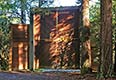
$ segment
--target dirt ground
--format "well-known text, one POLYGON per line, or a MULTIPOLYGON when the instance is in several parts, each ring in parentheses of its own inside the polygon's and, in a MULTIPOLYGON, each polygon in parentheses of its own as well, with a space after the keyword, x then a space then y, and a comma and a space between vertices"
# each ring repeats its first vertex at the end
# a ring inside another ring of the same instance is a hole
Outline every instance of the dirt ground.
MULTIPOLYGON (((87 74, 83 76, 76 73, 71 73, 57 72, 19 72, 13 71, 11 72, 0 72, 0 80, 97 80, 94 74, 87 74)), ((102 80, 116 80, 116 78, 111 78, 109 79, 99 79, 102 80)))

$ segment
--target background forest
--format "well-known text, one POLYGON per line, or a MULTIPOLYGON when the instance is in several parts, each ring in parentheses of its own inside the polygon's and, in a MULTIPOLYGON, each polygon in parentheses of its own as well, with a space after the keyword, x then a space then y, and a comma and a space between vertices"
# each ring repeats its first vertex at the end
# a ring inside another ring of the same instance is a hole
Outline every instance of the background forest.
MULTIPOLYGON (((8 61, 9 55, 10 43, 10 39, 11 35, 10 34, 10 30, 9 26, 11 23, 14 24, 18 24, 20 23, 25 24, 29 24, 30 14, 30 9, 34 7, 48 7, 55 1, 51 0, 0 0, 0 69, 3 70, 8 70, 8 61)), ((90 27, 91 37, 90 36, 91 43, 93 45, 91 45, 93 56, 94 54, 93 59, 94 57, 93 61, 94 63, 98 63, 99 65, 100 49, 100 1, 96 2, 93 6, 92 4, 89 8, 90 8, 90 19, 91 29, 90 27)), ((116 43, 116 1, 114 0, 113 0, 112 13, 113 17, 112 15, 112 22, 113 36, 112 34, 113 42, 113 48, 115 47, 114 43, 116 43)), ((113 55, 115 55, 115 50, 113 50, 113 55)), ((77 1, 77 5, 78 4, 82 1, 77 1)), ((114 56, 113 59, 114 61, 114 56)), ((82 40, 82 37, 81 38, 82 40)))

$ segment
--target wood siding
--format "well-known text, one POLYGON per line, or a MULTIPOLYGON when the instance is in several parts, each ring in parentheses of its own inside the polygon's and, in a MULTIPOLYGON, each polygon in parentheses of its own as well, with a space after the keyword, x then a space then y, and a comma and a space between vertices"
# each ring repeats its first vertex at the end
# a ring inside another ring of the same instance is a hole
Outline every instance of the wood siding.
POLYGON ((10 68, 11 70, 15 70, 28 69, 28 56, 29 44, 28 43, 29 39, 29 35, 27 34, 29 34, 28 29, 29 25, 16 24, 12 24, 10 25, 11 31, 11 37, 12 35, 11 40, 11 46, 9 60, 10 68))
MULTIPOLYGON (((37 13, 33 15, 34 19, 34 38, 35 54, 37 59, 39 59, 39 63, 40 67, 60 68, 75 68, 77 67, 77 63, 79 59, 79 40, 79 30, 78 30, 80 23, 80 15, 79 11, 76 7, 74 8, 61 8, 59 9, 55 8, 49 11, 50 13, 46 15, 42 15, 38 13, 37 15, 37 13)), ((44 9, 43 10, 44 12, 44 9)))

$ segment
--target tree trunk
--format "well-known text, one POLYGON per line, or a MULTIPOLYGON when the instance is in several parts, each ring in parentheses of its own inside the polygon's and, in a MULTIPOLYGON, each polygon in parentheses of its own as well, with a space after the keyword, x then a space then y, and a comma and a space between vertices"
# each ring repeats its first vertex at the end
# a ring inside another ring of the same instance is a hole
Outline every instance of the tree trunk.
POLYGON ((21 0, 21 22, 22 24, 26 24, 26 10, 25 12, 26 8, 25 10, 26 6, 25 3, 27 2, 25 0, 21 0))
POLYGON ((82 3, 83 7, 82 13, 83 15, 83 23, 82 36, 83 39, 82 44, 83 49, 81 50, 83 50, 82 54, 82 58, 81 62, 82 68, 86 68, 91 69, 92 64, 92 60, 91 49, 90 36, 90 27, 89 14, 89 0, 83 0, 83 5, 82 3))
POLYGON ((26 18, 25 11, 21 10, 21 22, 22 24, 26 24, 26 18))
POLYGON ((101 60, 100 63, 101 61, 100 69, 100 73, 104 75, 101 76, 106 77, 104 76, 109 76, 112 72, 112 10, 111 12, 112 8, 112 0, 101 0, 101 48, 100 52, 101 56, 101 60))

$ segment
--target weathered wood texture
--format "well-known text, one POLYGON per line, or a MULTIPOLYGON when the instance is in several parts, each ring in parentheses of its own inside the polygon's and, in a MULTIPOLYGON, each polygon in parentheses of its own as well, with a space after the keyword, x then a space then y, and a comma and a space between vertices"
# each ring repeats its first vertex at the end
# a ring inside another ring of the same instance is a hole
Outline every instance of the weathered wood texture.
MULTIPOLYGON (((29 58, 29 25, 23 24, 12 24, 10 25, 11 31, 11 45, 9 59, 9 66, 10 70, 18 70, 29 69, 29 63, 30 65, 29 58)), ((33 65, 33 69, 38 69, 39 67, 39 61, 34 55, 34 59, 32 67, 33 65)))
MULTIPOLYGON (((62 7, 64 8, 59 8, 49 9, 49 14, 44 15, 39 13, 37 13, 33 15, 34 19, 34 38, 35 54, 37 59, 39 59, 39 63, 40 67, 60 68, 77 68, 77 64, 79 64, 79 57, 80 59, 79 50, 79 29, 78 31, 80 20, 80 15, 78 7, 72 7, 66 8, 62 7)), ((44 9, 43 10, 44 12, 44 9)))
POLYGON ((28 43, 29 37, 28 32, 29 34, 28 29, 29 26, 28 25, 16 24, 12 24, 10 25, 11 31, 11 37, 12 35, 11 40, 11 46, 9 59, 10 69, 12 70, 27 69, 28 67, 28 49, 29 51, 28 47, 29 47, 28 43))
MULTIPOLYGON (((79 49, 80 45, 79 41, 79 31, 78 29, 80 25, 80 17, 79 8, 77 7, 64 7, 62 8, 57 8, 47 9, 49 10, 49 14, 45 15, 43 14, 35 13, 31 16, 33 16, 33 25, 34 49, 34 56, 32 56, 34 60, 33 65, 33 69, 41 67, 54 68, 75 68, 79 67, 80 55, 79 49)), ((12 36, 11 43, 10 55, 9 62, 10 66, 9 66, 11 70, 15 70, 28 69, 29 67, 29 38, 33 36, 29 36, 29 25, 16 24, 12 24, 11 27, 11 32, 12 36)), ((45 10, 43 9, 42 9, 43 11, 45 10)))

